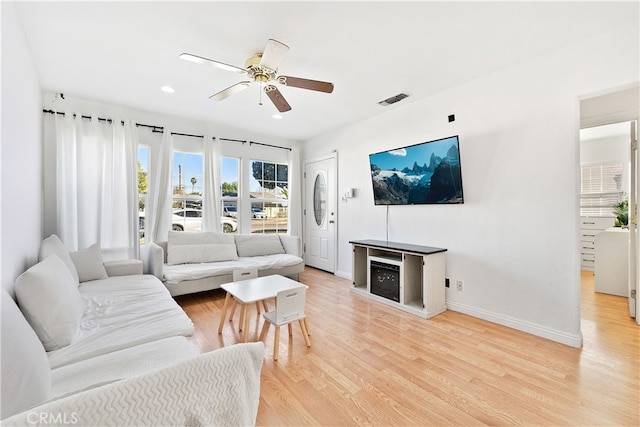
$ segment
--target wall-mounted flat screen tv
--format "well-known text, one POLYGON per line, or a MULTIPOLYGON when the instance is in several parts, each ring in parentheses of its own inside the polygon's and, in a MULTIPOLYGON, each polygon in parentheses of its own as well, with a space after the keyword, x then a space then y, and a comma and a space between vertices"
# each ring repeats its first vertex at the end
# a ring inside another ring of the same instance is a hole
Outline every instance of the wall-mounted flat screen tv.
POLYGON ((459 140, 458 135, 369 155, 375 205, 451 204, 463 204, 463 195, 460 154, 459 149, 459 140))

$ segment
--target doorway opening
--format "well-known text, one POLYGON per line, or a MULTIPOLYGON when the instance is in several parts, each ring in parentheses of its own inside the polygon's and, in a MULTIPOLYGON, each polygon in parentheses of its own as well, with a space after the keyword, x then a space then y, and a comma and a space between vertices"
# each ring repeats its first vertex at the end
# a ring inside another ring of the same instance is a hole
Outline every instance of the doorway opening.
MULTIPOLYGON (((637 288, 638 242, 635 212, 637 193, 637 142, 638 86, 584 99, 580 103, 580 246, 581 292, 583 302, 588 295, 582 295, 586 292, 610 295, 614 298, 624 299, 626 304, 616 304, 625 308, 626 316, 636 317, 637 302, 634 292, 637 288)), ((588 322, 588 310, 581 317, 583 322, 588 322)))

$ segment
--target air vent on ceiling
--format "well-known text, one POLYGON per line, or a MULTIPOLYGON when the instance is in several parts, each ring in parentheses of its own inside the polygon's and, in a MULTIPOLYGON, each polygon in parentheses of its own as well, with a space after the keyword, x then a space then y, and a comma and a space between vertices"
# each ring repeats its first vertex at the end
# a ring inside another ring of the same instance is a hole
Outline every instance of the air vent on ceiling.
POLYGON ((403 93, 401 93, 392 97, 391 97, 379 102, 378 103, 383 106, 387 106, 393 104, 402 100, 408 97, 408 95, 403 93))

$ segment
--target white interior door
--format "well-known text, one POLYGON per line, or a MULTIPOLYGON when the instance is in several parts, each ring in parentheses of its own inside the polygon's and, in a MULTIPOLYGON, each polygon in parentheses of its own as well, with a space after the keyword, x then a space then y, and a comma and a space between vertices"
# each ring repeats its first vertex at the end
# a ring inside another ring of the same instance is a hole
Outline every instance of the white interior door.
POLYGON ((631 149, 630 164, 630 184, 629 207, 629 285, 628 301, 630 316, 635 317, 637 322, 640 324, 637 314, 640 309, 638 306, 637 291, 639 287, 638 266, 640 263, 638 256, 640 255, 639 237, 637 228, 638 218, 638 190, 640 186, 638 184, 638 152, 637 129, 637 120, 630 122, 630 145, 631 149))
POLYGON ((326 157, 305 162, 305 207, 303 212, 304 216, 305 230, 304 256, 306 265, 334 273, 335 269, 336 223, 336 155, 334 153, 326 157))

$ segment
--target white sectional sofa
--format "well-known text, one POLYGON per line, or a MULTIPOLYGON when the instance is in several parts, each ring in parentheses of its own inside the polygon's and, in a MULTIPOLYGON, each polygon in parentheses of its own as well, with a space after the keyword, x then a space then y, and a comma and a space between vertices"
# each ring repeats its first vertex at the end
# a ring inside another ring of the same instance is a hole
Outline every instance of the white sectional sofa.
POLYGON ((192 232, 170 231, 168 241, 145 245, 142 251, 142 257, 145 273, 154 275, 164 283, 172 296, 176 296, 220 288, 221 284, 232 282, 232 272, 237 269, 256 268, 259 276, 278 274, 297 280, 298 274, 304 272, 304 264, 299 237, 283 235, 247 234, 236 235, 210 232, 192 232))
POLYGON ((88 425, 147 425, 208 424, 243 425, 255 423, 259 399, 259 378, 265 349, 261 343, 233 346, 200 356, 187 339, 194 331, 192 322, 156 277, 142 274, 142 262, 138 260, 103 263, 98 245, 70 254, 56 236, 51 236, 42 242, 38 263, 17 278, 14 287, 15 297, 2 290, 1 348, 2 378, 0 425, 63 424, 88 425), (106 400, 113 402, 107 410, 103 407, 106 400))

